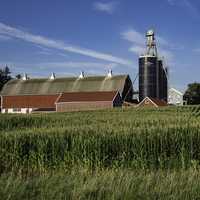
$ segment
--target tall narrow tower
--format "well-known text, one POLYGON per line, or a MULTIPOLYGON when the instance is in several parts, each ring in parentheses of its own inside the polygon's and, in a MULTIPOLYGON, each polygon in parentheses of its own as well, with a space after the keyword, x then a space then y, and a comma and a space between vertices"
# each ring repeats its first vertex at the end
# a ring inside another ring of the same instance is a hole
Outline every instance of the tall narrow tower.
POLYGON ((149 32, 148 30, 146 34, 147 44, 146 43, 147 47, 146 55, 150 55, 158 57, 157 56, 157 49, 156 44, 154 31, 153 30, 149 30, 149 32))
POLYGON ((167 75, 166 71, 163 66, 163 62, 162 60, 158 58, 158 54, 155 37, 155 34, 153 30, 149 30, 146 34, 146 50, 145 54, 139 57, 139 100, 142 101, 145 97, 149 97, 156 98, 158 99, 167 101, 167 92, 165 91, 167 87, 167 83, 166 78, 167 80, 167 75))

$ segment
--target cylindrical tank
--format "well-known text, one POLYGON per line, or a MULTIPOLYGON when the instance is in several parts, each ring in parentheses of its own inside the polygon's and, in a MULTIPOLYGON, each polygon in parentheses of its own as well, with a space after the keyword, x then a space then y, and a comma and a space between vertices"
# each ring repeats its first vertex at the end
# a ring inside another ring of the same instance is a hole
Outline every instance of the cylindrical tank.
POLYGON ((141 101, 146 97, 159 98, 159 92, 158 83, 159 73, 158 60, 156 56, 153 56, 147 55, 145 56, 141 56, 139 59, 139 100, 141 101))
POLYGON ((145 97, 156 98, 161 100, 165 100, 167 103, 168 89, 168 83, 167 70, 163 65, 163 60, 159 59, 156 46, 155 37, 154 31, 150 30, 149 30, 146 35, 147 41, 147 50, 144 56, 139 57, 139 100, 142 101, 145 97))

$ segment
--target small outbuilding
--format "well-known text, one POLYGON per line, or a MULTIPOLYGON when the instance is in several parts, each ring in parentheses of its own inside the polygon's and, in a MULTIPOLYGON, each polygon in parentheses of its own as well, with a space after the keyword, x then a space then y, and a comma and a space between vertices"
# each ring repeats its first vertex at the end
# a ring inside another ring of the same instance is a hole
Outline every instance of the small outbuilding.
POLYGON ((77 111, 92 110, 103 109, 117 107, 121 107, 122 105, 122 99, 118 91, 112 91, 110 92, 78 92, 66 93, 62 93, 56 102, 56 111, 59 112, 77 111))
POLYGON ((169 105, 164 101, 156 98, 154 98, 147 97, 143 99, 136 107, 161 107, 169 105))
POLYGON ((182 106, 184 103, 183 97, 183 93, 174 88, 170 88, 168 94, 168 103, 171 105, 182 106))

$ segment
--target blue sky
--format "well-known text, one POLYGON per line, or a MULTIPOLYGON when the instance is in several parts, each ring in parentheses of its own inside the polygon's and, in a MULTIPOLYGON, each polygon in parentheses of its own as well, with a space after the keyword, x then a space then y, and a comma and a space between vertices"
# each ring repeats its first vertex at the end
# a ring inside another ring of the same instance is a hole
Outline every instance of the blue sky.
POLYGON ((14 74, 27 72, 30 77, 48 77, 53 71, 59 76, 78 76, 80 71, 84 71, 87 75, 106 74, 108 69, 112 69, 114 74, 129 74, 133 80, 138 72, 138 57, 142 52, 145 46, 145 32, 152 27, 155 31, 157 37, 159 56, 165 56, 166 63, 169 67, 170 71, 170 85, 180 90, 184 91, 188 83, 200 80, 200 2, 199 0, 112 0, 61 0, 57 1, 41 0, 22 0, 18 1, 8 0, 0 0, 0 66, 7 64, 14 74))

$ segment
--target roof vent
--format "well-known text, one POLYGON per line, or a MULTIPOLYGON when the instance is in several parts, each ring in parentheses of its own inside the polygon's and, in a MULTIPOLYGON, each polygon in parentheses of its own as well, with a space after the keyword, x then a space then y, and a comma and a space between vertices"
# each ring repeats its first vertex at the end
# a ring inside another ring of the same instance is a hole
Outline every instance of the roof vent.
POLYGON ((55 80, 55 73, 52 73, 49 79, 51 80, 55 80))
POLYGON ((24 73, 22 79, 23 80, 28 80, 28 77, 26 73, 24 73))
POLYGON ((83 79, 84 77, 85 76, 83 70, 79 76, 80 79, 83 79))
POLYGON ((113 73, 111 69, 108 71, 107 77, 111 78, 113 75, 113 73))

